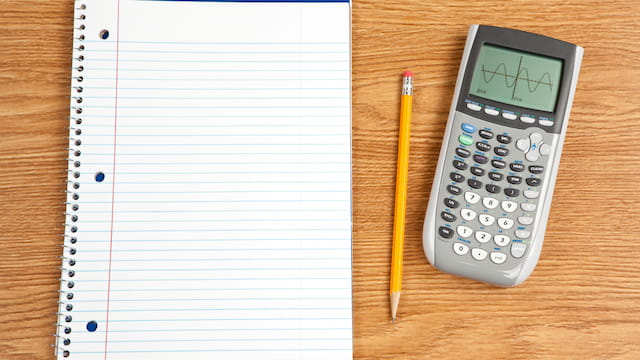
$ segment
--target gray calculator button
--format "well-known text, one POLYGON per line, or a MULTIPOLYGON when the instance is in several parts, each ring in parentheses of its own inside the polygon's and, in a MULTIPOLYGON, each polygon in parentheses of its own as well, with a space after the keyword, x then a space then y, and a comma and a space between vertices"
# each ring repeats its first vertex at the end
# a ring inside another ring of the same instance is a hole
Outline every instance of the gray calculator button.
POLYGON ((523 225, 529 225, 533 223, 533 217, 521 216, 522 217, 518 217, 518 222, 523 225))
POLYGON ((478 133, 482 138, 487 139, 492 139, 494 135, 491 131, 486 130, 482 129, 481 131, 480 129, 478 133))
POLYGON ((451 180, 452 180, 459 183, 464 181, 465 179, 465 177, 459 173, 451 172, 450 175, 451 180))
POLYGON ((475 248, 471 250, 471 254, 474 259, 480 261, 484 260, 487 257, 488 253, 487 251, 479 248, 475 248))
POLYGON ((485 187, 488 192, 491 193, 495 194, 500 192, 501 188, 501 187, 494 184, 487 184, 485 187))
POLYGON ((535 211, 537 207, 536 204, 528 203, 523 203, 522 202, 521 207, 524 211, 535 211))
POLYGON ((538 165, 530 165, 528 168, 530 173, 535 174, 541 174, 544 170, 544 166, 538 165))
POLYGON ((462 191, 461 188, 458 187, 453 185, 448 185, 447 188, 448 192, 452 194, 453 195, 460 195, 462 191))
POLYGON ((452 237, 454 233, 454 231, 450 228, 443 226, 441 226, 438 230, 440 236, 445 239, 448 239, 452 237))
POLYGON ((459 203, 455 200, 449 198, 445 198, 444 201, 445 206, 449 207, 450 208, 457 208, 459 205, 459 203))
POLYGON ((469 150, 458 147, 455 151, 457 155, 463 158, 466 158, 470 156, 471 154, 469 150))
POLYGON ((491 162, 492 166, 498 169, 501 169, 506 167, 506 162, 499 160, 492 160, 491 162))
POLYGON ((470 170, 473 175, 479 176, 483 176, 485 172, 485 170, 481 168, 477 167, 471 167, 470 170))
POLYGON ((524 171, 525 168, 523 164, 519 163, 511 163, 510 165, 510 169, 516 172, 520 172, 524 171))
POLYGON ((539 178, 528 178, 527 177, 526 182, 528 185, 533 187, 538 186, 541 184, 541 179, 539 178))
POLYGON ((507 255, 503 253, 499 252, 492 252, 490 255, 490 260, 496 264, 501 264, 505 262, 507 258, 507 255))
POLYGON ((453 160, 453 166, 457 169, 461 170, 465 170, 467 168, 467 164, 465 162, 457 160, 453 160))
POLYGON ((522 182, 522 178, 518 176, 507 176, 507 181, 512 184, 517 185, 521 183, 522 182))
POLYGON ((497 141, 503 144, 507 144, 511 143, 512 139, 511 137, 507 135, 501 135, 497 135, 497 141))
POLYGON ((495 147, 494 150, 495 154, 499 156, 506 156, 510 153, 509 152, 507 148, 499 147, 495 147))
POLYGON ((511 253, 513 257, 518 258, 522 257, 524 254, 526 250, 527 245, 522 243, 513 243, 511 246, 511 253))
POLYGON ((441 218, 446 221, 449 222, 454 222, 457 218, 457 217, 449 212, 445 211, 441 212, 441 218))
POLYGON ((510 197, 516 197, 519 195, 519 191, 518 189, 510 188, 505 188, 504 191, 505 195, 509 196, 510 197))
POLYGON ((484 156, 475 154, 477 155, 473 155, 473 160, 478 163, 480 164, 484 164, 488 162, 488 158, 484 156))
POLYGON ((491 146, 489 144, 481 142, 476 142, 476 148, 481 151, 486 152, 490 150, 491 148, 491 146))
POLYGON ((467 182, 470 187, 476 189, 478 189, 482 187, 482 182, 474 179, 469 179, 467 182))
POLYGON ((491 172, 489 172, 488 175, 489 178, 494 181, 499 181, 503 179, 503 174, 493 171, 491 172))
POLYGON ((465 255, 469 252, 469 248, 467 245, 460 243, 454 243, 453 245, 453 249, 456 254, 459 255, 465 255))

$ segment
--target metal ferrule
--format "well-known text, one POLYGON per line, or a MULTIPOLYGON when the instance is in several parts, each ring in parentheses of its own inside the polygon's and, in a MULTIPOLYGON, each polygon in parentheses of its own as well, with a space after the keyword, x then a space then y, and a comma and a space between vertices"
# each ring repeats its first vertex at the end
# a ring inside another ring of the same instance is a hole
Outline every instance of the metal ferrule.
POLYGON ((402 95, 412 95, 412 77, 404 77, 403 82, 402 91, 402 95))

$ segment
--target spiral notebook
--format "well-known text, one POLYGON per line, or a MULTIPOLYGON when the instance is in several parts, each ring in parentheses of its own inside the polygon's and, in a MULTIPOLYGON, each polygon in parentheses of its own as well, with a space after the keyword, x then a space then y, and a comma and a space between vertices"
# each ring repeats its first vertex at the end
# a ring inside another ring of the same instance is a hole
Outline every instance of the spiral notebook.
POLYGON ((352 359, 351 237, 350 3, 346 0, 220 1, 86 0, 75 4, 66 223, 59 309, 55 349, 58 359, 352 359))

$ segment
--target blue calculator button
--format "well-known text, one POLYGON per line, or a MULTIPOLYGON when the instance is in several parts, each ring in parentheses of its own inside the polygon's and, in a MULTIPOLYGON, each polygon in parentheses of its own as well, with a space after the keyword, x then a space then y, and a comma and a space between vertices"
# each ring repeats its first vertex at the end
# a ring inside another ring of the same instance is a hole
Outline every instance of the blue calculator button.
POLYGON ((476 127, 470 124, 466 123, 462 123, 462 130, 469 133, 473 133, 476 131, 476 127))

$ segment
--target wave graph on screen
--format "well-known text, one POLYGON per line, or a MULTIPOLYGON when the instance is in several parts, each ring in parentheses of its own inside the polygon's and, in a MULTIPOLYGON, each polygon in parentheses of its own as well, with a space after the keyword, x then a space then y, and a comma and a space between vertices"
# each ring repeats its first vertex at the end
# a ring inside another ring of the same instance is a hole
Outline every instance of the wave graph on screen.
POLYGON ((549 91, 553 93, 553 84, 551 76, 548 72, 545 72, 536 80, 530 78, 529 71, 526 67, 519 68, 516 75, 509 74, 505 63, 500 63, 493 71, 485 68, 485 64, 481 64, 481 70, 485 84, 491 83, 496 76, 501 76, 504 80, 507 88, 514 88, 515 92, 515 87, 519 80, 526 80, 528 91, 531 93, 535 92, 541 85, 549 86, 549 91), (511 83, 508 82, 512 79, 511 83))

